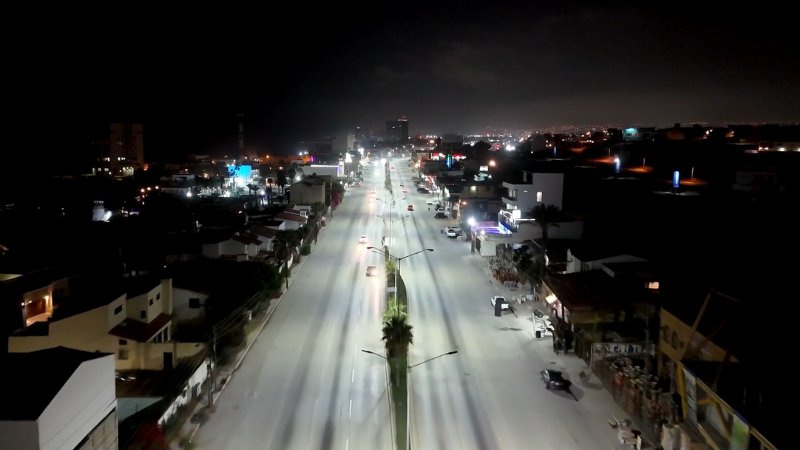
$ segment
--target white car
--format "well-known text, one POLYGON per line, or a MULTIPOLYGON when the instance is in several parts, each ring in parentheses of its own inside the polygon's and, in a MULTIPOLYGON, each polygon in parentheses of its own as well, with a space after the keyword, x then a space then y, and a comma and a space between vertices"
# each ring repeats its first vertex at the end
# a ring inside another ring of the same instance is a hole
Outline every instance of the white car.
POLYGON ((494 296, 490 297, 490 302, 493 308, 496 304, 498 300, 502 302, 501 306, 501 310, 508 310, 510 306, 508 302, 505 298, 504 296, 494 296))
POLYGON ((462 234, 462 230, 459 228, 454 227, 450 227, 446 229, 446 233, 447 237, 451 238, 455 238, 462 234))
POLYGON ((361 244, 364 244, 368 242, 367 236, 365 235, 361 235, 358 242, 361 244))

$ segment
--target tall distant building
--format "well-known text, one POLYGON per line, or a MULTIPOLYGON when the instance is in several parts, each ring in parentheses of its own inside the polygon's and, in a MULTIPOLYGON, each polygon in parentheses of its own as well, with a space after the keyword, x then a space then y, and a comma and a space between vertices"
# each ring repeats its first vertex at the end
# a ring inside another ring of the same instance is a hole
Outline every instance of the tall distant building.
POLYGON ((107 160, 112 170, 117 174, 125 176, 131 176, 136 168, 144 167, 143 135, 143 125, 130 123, 112 123, 110 126, 109 141, 109 152, 107 160))
POLYGON ((355 134, 351 132, 342 132, 332 138, 332 142, 331 143, 333 152, 342 153, 348 152, 354 150, 355 134))
POLYGON ((386 122, 386 142, 394 142, 402 144, 407 144, 409 136, 408 127, 408 120, 405 115, 396 120, 386 122))

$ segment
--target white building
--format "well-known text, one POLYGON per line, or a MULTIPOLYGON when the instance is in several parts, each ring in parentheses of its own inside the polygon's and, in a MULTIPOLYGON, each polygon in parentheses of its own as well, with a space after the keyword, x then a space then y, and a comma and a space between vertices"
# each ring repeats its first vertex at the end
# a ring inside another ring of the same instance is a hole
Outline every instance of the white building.
POLYGON ((520 179, 511 181, 503 181, 502 186, 508 190, 507 194, 502 197, 505 209, 510 211, 519 210, 523 218, 532 209, 541 204, 555 206, 563 210, 564 173, 541 173, 522 170, 520 179))
POLYGON ((67 449, 90 450, 118 450, 118 428, 114 354, 89 352, 61 347, 54 348, 27 353, 8 354, 0 379, 17 401, 4 401, 0 414, 0 450, 58 450, 67 449))

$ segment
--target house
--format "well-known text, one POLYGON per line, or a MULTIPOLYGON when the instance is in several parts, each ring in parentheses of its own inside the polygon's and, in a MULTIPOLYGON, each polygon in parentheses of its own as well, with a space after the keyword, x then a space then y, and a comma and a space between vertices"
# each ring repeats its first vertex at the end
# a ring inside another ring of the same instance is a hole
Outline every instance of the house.
POLYGON ((4 401, 0 411, 0 449, 19 450, 91 449, 112 450, 118 449, 117 404, 115 389, 114 354, 84 351, 57 346, 52 348, 30 352, 9 354, 4 361, 4 370, 0 371, 0 379, 5 387, 17 392, 10 395, 18 401, 4 401))
POLYGON ((259 247, 259 254, 272 251, 272 246, 281 227, 285 230, 285 224, 282 220, 279 225, 275 228, 259 224, 250 225, 249 233, 255 235, 261 243, 259 247))
POLYGON ((311 175, 291 185, 291 199, 293 203, 304 204, 313 204, 318 202, 326 205, 326 190, 327 192, 325 179, 320 176, 315 175, 311 175))
POLYGON ((116 355, 116 370, 131 370, 140 369, 161 370, 173 368, 178 359, 191 356, 204 349, 204 343, 180 343, 172 341, 172 280, 146 275, 127 279, 127 286, 118 280, 82 280, 82 284, 76 286, 69 301, 55 310, 49 321, 36 323, 11 335, 8 339, 8 352, 20 353, 61 346, 92 352, 104 352, 116 355))
POLYGON ((299 214, 294 213, 286 211, 276 214, 276 219, 285 221, 285 230, 295 230, 305 226, 307 224, 308 218, 299 214))
POLYGON ((207 238, 202 245, 202 255, 208 258, 235 257, 239 260, 246 260, 258 255, 260 248, 263 243, 256 235, 246 232, 238 232, 227 237, 223 235, 207 238))

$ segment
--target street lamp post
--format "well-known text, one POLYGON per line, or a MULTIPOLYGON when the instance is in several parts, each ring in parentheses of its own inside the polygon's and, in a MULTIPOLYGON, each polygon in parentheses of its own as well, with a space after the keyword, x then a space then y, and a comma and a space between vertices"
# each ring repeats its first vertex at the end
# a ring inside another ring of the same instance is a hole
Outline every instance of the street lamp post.
POLYGON ((394 287, 397 291, 397 277, 399 270, 400 265, 400 261, 410 257, 426 251, 431 252, 435 249, 429 248, 423 249, 405 256, 401 257, 397 257, 391 254, 385 250, 379 249, 373 246, 370 246, 366 249, 381 253, 392 258, 396 261, 396 266, 394 272, 394 287))
MULTIPOLYGON (((431 361, 439 358, 445 356, 456 354, 458 353, 458 350, 451 350, 451 351, 429 358, 419 363, 411 365, 407 365, 407 371, 409 371, 413 368, 427 363, 431 361)), ((406 450, 410 449, 410 437, 411 435, 410 431, 411 421, 407 416, 406 421, 406 431, 405 429, 406 437, 405 441, 406 449, 400 449, 402 450, 406 450)), ((385 356, 375 352, 365 349, 360 350, 365 353, 380 357, 389 363, 389 359, 385 356)), ((410 404, 408 404, 406 408, 406 414, 410 417, 410 404)), ((410 395, 407 392, 407 394, 410 399, 410 395)))
POLYGON ((437 359, 444 356, 451 355, 458 353, 458 350, 453 350, 433 357, 419 363, 408 366, 409 370, 413 368, 429 362, 435 359, 437 359))
MULTIPOLYGON (((391 216, 391 211, 390 209, 390 214, 388 219, 380 215, 375 215, 378 217, 384 220, 384 221, 388 220, 389 224, 389 241, 387 242, 391 242, 393 236, 392 227, 393 223, 396 221, 402 220, 410 216, 407 216, 409 215, 399 217, 392 219, 391 216)), ((382 247, 387 246, 388 246, 388 243, 386 243, 382 242, 382 247)))

